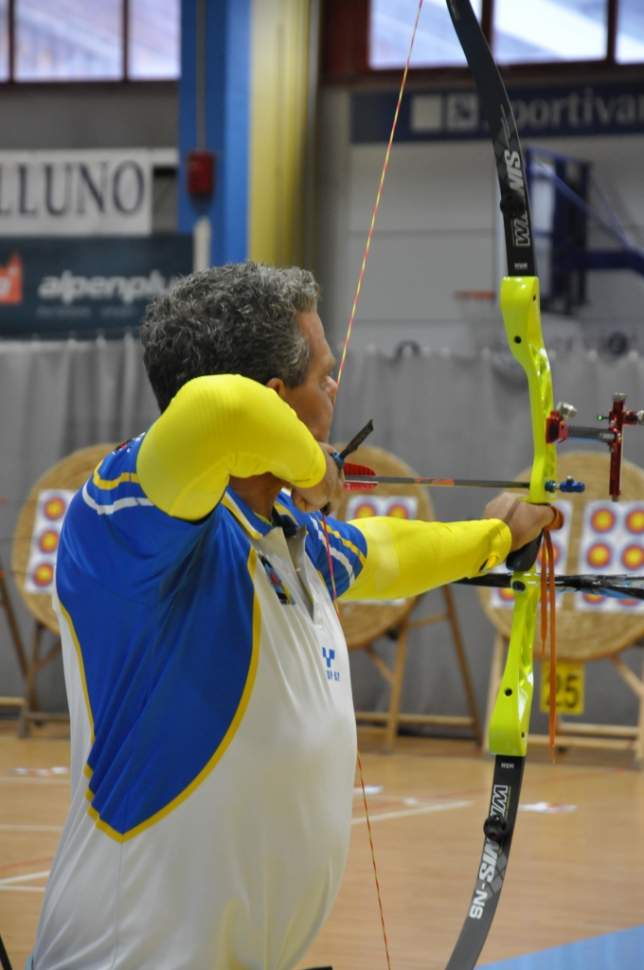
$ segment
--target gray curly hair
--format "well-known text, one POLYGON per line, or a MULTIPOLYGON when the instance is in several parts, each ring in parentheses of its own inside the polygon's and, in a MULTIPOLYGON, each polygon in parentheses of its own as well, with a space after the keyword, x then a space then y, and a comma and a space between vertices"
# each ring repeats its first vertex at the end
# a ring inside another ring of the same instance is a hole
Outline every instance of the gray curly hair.
POLYGON ((298 326, 296 317, 297 313, 317 311, 319 286, 310 272, 296 267, 276 268, 250 261, 244 263, 224 265, 193 274, 180 281, 168 294, 153 301, 147 307, 140 330, 146 370, 159 407, 163 411, 183 384, 195 377, 211 374, 234 373, 243 375, 264 384, 273 377, 280 377, 289 388, 299 385, 304 379, 309 366, 310 354, 308 342, 298 326))

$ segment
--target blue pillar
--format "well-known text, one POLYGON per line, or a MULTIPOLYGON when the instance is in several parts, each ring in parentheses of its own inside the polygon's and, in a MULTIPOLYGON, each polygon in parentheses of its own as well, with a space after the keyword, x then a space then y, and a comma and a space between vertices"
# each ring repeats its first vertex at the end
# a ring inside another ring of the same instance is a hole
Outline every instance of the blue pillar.
POLYGON ((248 251, 248 209, 249 181, 251 0, 201 0, 181 0, 181 78, 179 84, 179 231, 191 232, 196 221, 204 215, 210 218, 212 229, 211 263, 218 264, 246 259, 248 251), (195 149, 206 149, 216 154, 215 189, 211 198, 203 200, 190 197, 186 183, 186 160, 188 153, 195 149), (199 56, 198 44, 203 44, 203 90, 198 92, 199 56), (197 20, 200 5, 205 11, 205 35, 197 20), (203 99, 203 126, 200 122, 199 98, 203 99))

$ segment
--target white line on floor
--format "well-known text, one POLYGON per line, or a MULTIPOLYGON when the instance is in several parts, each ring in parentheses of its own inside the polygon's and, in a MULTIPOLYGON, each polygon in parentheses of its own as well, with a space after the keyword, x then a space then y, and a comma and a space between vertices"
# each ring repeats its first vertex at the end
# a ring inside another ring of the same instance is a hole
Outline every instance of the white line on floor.
POLYGON ((39 879, 49 877, 49 870, 39 872, 9 877, 0 879, 0 889, 12 885, 19 883, 28 882, 39 879))
POLYGON ((53 778, 15 775, 17 776, 0 776, 0 783, 36 784, 37 785, 49 785, 64 786, 69 788, 70 784, 68 777, 62 778, 53 778))
POLYGON ((62 826, 48 825, 24 824, 0 823, 0 831, 29 832, 62 832, 62 826))
MULTIPOLYGON (((470 806, 474 802, 469 801, 457 801, 427 804, 412 808, 404 809, 388 812, 370 814, 370 821, 374 822, 385 820, 397 819, 411 816, 441 812, 470 806)), ((352 819, 352 825, 357 825, 366 822, 366 816, 360 816, 352 819)))
POLYGON ((24 886, 25 885, 16 886, 12 885, 6 886, 0 884, 0 892, 11 892, 34 893, 44 893, 46 887, 24 886))

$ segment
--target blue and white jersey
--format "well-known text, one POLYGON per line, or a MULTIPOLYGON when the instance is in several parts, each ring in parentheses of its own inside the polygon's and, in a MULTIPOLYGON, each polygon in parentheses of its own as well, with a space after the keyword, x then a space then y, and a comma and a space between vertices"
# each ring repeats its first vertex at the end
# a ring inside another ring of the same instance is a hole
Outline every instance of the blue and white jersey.
MULTIPOLYGON (((286 493, 280 493, 272 524, 255 514, 229 489, 210 515, 196 524, 168 516, 149 502, 135 474, 140 437, 109 455, 73 499, 63 527, 56 571, 56 593, 72 732, 72 804, 48 884, 33 959, 34 970, 285 970, 299 961, 327 915, 339 887, 348 851, 356 740, 347 648, 330 593, 329 557, 319 515, 300 514, 286 493)), ((328 528, 336 596, 345 591, 362 569, 367 547, 360 531, 333 519, 328 528)))

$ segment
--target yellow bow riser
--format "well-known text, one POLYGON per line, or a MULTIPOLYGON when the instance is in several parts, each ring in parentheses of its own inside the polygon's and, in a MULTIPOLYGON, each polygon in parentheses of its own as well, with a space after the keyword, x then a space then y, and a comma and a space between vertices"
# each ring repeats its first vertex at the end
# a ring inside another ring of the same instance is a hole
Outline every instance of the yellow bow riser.
MULTIPOLYGON (((533 460, 528 501, 536 503, 549 503, 551 497, 545 486, 547 481, 556 479, 556 446, 546 443, 545 432, 546 420, 554 406, 550 366, 542 335, 540 316, 539 283, 537 276, 523 277, 505 277, 501 282, 500 303, 509 348, 524 371, 528 382, 533 442, 533 460)), ((533 648, 540 587, 535 564, 528 571, 514 573, 512 578, 515 600, 507 660, 489 726, 489 744, 492 753, 525 757, 533 691, 533 648)))

